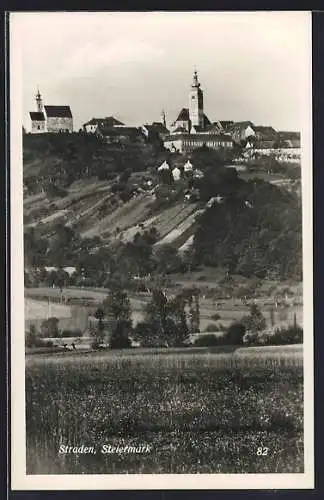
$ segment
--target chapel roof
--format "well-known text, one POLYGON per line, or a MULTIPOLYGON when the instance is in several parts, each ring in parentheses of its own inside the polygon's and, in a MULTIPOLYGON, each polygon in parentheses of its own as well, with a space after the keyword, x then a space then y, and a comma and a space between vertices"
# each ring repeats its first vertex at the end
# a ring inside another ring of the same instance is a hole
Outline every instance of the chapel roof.
POLYGON ((43 112, 30 112, 30 117, 32 121, 45 121, 45 118, 43 112))
POLYGON ((44 107, 47 117, 58 118, 72 118, 72 113, 70 107, 71 106, 59 105, 45 105, 44 107))

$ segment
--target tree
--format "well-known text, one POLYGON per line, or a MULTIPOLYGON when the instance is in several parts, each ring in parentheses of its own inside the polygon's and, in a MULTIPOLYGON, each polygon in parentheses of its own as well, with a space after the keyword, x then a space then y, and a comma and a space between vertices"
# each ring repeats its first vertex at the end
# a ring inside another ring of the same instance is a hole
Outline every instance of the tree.
POLYGON ((132 330, 131 306, 129 298, 126 292, 119 287, 112 290, 103 303, 103 312, 112 319, 113 326, 112 327, 112 332, 110 340, 110 348, 120 348, 129 347, 131 343, 129 336, 132 330))
POLYGON ((99 346, 104 341, 105 335, 104 333, 105 327, 104 319, 105 315, 104 309, 100 307, 96 310, 94 315, 97 320, 98 318, 98 322, 96 326, 92 331, 92 336, 93 336, 95 340, 94 341, 97 346, 99 346))
POLYGON ((41 333, 42 337, 50 337, 55 338, 59 337, 59 330, 58 326, 59 322, 59 319, 55 317, 50 317, 42 322, 41 327, 41 333))
POLYGON ((243 323, 237 322, 233 322, 228 328, 228 329, 224 338, 224 343, 231 345, 239 345, 243 344, 243 340, 246 330, 246 329, 243 323))
POLYGON ((119 287, 117 285, 116 288, 112 289, 110 293, 104 301, 102 307, 105 315, 110 317, 117 321, 131 321, 131 306, 129 298, 126 292, 119 287))
POLYGON ((187 303, 187 295, 182 292, 175 296, 168 299, 164 292, 159 289, 153 289, 151 301, 145 306, 145 324, 150 326, 151 330, 149 343, 155 338, 156 345, 171 346, 181 346, 188 335, 189 331, 187 323, 187 315, 185 310, 187 303))
POLYGON ((153 347, 159 344, 159 339, 154 328, 154 325, 148 322, 143 321, 137 323, 133 330, 133 334, 134 340, 140 342, 140 345, 144 347, 153 347))
POLYGON ((186 301, 186 306, 188 307, 189 325, 189 333, 198 333, 200 330, 200 309, 199 298, 200 292, 198 288, 194 287, 182 290, 186 301))
POLYGON ((132 326, 131 321, 119 320, 116 325, 112 333, 109 344, 112 349, 121 348, 127 348, 131 347, 131 341, 129 335, 132 330, 132 326))
POLYGON ((264 330, 266 326, 266 320, 260 309, 256 304, 252 304, 250 307, 250 314, 242 319, 242 322, 245 327, 245 329, 253 334, 257 334, 264 330))
POLYGON ((181 259, 176 248, 169 244, 164 244, 162 245, 158 245, 155 252, 154 259, 156 263, 156 271, 159 273, 166 274, 179 271, 181 264, 181 259))
POLYGON ((161 343, 163 344, 167 343, 167 324, 166 322, 168 313, 167 308, 167 303, 168 303, 166 295, 159 289, 153 289, 152 294, 151 301, 146 305, 145 310, 145 321, 150 324, 151 324, 161 343))

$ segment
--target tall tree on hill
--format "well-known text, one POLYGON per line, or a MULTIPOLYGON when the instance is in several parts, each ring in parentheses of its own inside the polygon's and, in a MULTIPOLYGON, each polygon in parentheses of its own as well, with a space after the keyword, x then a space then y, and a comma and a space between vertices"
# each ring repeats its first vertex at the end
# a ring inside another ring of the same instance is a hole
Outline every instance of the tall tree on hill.
POLYGON ((105 313, 112 321, 112 331, 110 341, 110 347, 115 348, 122 348, 129 347, 131 344, 129 337, 132 330, 131 307, 129 298, 126 292, 119 287, 112 290, 103 303, 103 309, 105 313))
POLYGON ((196 333, 200 331, 200 307, 199 298, 200 292, 198 288, 192 287, 193 288, 188 288, 183 291, 184 296, 188 307, 189 325, 189 333, 196 333))
POLYGON ((168 315, 167 304, 168 303, 167 298, 163 291, 158 289, 153 289, 152 294, 151 301, 146 305, 145 310, 145 321, 150 324, 151 324, 159 339, 162 344, 166 344, 168 339, 167 330, 167 319, 168 315))

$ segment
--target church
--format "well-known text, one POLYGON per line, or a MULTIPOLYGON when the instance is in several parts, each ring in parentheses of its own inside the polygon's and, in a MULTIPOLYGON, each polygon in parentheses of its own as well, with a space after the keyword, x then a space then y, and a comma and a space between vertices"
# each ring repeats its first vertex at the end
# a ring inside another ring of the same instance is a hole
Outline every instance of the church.
POLYGON ((73 118, 70 106, 48 105, 43 105, 41 94, 38 89, 35 99, 36 101, 36 111, 29 112, 30 122, 30 132, 34 134, 47 133, 73 133, 73 118))
POLYGON ((230 135, 225 134, 222 124, 218 122, 211 123, 204 111, 204 105, 203 92, 198 77, 197 71, 195 71, 189 93, 189 104, 188 108, 182 108, 177 118, 170 128, 170 134, 164 138, 164 147, 174 152, 177 151, 181 153, 188 153, 195 149, 204 145, 212 149, 229 148, 233 148, 233 141, 230 135))

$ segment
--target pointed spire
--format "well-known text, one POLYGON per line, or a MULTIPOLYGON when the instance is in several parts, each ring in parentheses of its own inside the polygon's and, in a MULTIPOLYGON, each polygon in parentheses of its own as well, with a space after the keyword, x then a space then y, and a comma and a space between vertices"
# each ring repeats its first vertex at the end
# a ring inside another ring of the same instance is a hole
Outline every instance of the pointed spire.
POLYGON ((43 107, 41 95, 39 89, 38 85, 37 87, 36 100, 36 105, 38 113, 43 111, 43 107))
POLYGON ((198 80, 198 76, 197 71, 195 66, 194 72, 193 79, 192 87, 200 87, 200 84, 198 80))
POLYGON ((162 122, 164 126, 165 128, 166 126, 166 117, 165 112, 166 111, 162 110, 162 122))

